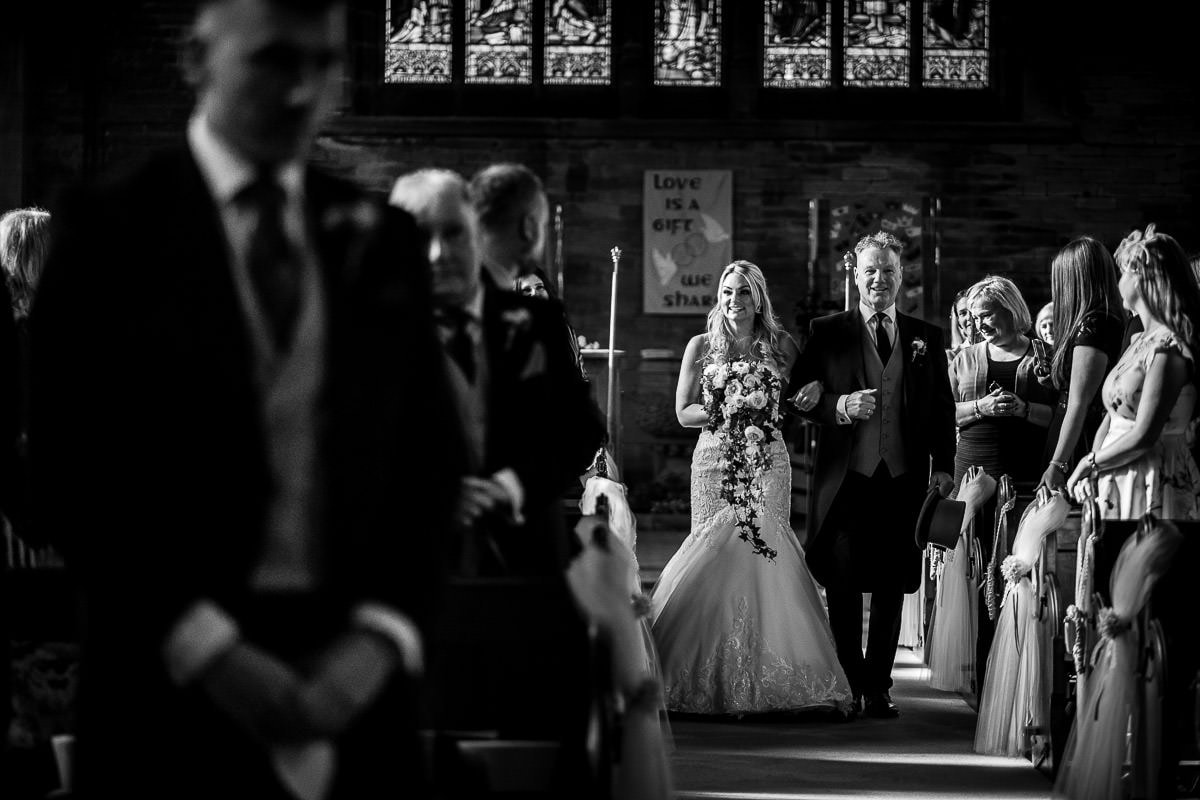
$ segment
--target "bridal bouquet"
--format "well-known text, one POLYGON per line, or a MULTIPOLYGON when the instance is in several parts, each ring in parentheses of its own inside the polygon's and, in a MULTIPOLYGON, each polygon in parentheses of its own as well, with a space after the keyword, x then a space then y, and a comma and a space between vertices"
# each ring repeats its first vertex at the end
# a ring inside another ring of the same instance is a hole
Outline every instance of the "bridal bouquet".
POLYGON ((782 390, 782 380, 763 363, 750 361, 734 361, 706 366, 701 381, 703 404, 709 420, 705 428, 716 436, 720 446, 720 462, 723 472, 721 496, 734 510, 739 538, 750 543, 755 553, 774 561, 777 551, 768 546, 760 534, 759 518, 764 510, 762 478, 772 467, 772 457, 768 449, 769 442, 782 440, 780 425, 782 418, 777 405, 771 401, 782 390))

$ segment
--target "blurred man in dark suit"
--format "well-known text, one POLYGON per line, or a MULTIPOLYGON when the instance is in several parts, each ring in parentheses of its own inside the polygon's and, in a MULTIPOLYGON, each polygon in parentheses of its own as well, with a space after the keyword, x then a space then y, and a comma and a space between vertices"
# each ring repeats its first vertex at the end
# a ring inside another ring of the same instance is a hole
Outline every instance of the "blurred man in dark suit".
POLYGON ((359 189, 306 168, 304 160, 323 118, 346 45, 344 3, 318 0, 209 0, 199 3, 182 61, 198 101, 180 146, 65 203, 31 321, 34 354, 31 450, 43 517, 84 585, 87 611, 79 717, 77 791, 84 796, 207 798, 229 793, 256 798, 406 796, 420 784, 411 691, 421 668, 421 629, 436 599, 440 540, 455 481, 441 455, 458 441, 430 310, 428 277, 411 217, 369 201, 359 189))

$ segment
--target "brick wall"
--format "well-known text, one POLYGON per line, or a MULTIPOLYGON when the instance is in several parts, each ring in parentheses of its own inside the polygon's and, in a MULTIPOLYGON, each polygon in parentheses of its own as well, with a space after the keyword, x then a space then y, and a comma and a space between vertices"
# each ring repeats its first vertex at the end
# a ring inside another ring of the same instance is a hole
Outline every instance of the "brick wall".
MULTIPOLYGON (((403 171, 434 164, 468 173, 493 160, 521 160, 543 175, 553 202, 563 204, 566 300, 577 329, 591 338, 606 341, 611 246, 624 249, 617 345, 627 350, 624 389, 638 393, 641 348, 681 346, 703 321, 641 314, 641 191, 643 170, 666 168, 733 169, 735 256, 760 263, 772 286, 777 308, 789 328, 806 287, 808 200, 890 195, 940 198, 941 297, 946 298, 989 271, 1016 278, 1034 309, 1048 298, 1048 264, 1055 251, 1074 235, 1091 234, 1112 245, 1131 227, 1154 220, 1192 251, 1200 250, 1197 104, 1200 83, 1175 60, 1174 27, 1159 13, 1123 22, 1119 37, 1105 18, 1071 19, 1033 19, 1014 33, 1015 112, 1008 120, 871 119, 859 109, 845 120, 729 121, 399 119, 341 116, 318 142, 316 161, 381 192, 403 171)), ((175 51, 189 13, 181 0, 139 3, 127 0, 87 11, 66 26, 43 12, 29 32, 23 84, 0 83, 10 100, 14 85, 25 90, 24 129, 2 140, 21 141, 30 155, 24 171, 0 171, 0 196, 51 206, 56 191, 73 179, 177 138, 191 103, 175 63, 175 51)))

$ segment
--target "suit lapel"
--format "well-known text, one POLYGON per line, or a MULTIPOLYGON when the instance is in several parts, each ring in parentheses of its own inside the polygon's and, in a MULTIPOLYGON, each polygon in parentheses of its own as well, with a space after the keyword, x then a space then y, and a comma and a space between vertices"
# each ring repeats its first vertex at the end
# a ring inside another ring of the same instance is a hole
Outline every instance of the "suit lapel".
POLYGON ((896 319, 900 350, 903 361, 902 381, 903 383, 905 408, 912 408, 918 394, 919 385, 916 374, 917 369, 912 358, 912 342, 917 333, 917 324, 916 320, 906 315, 897 312, 896 319))
POLYGON ((866 366, 864 362, 864 351, 865 333, 861 315, 856 307, 844 313, 843 328, 843 339, 847 344, 848 350, 847 357, 851 370, 854 383, 857 388, 866 388, 866 366))

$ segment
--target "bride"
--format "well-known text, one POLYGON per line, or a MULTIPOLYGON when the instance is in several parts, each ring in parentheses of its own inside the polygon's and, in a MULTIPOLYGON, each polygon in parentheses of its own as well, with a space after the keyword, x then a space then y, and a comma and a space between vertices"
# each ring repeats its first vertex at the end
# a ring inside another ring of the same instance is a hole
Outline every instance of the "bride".
POLYGON ((787 450, 779 431, 781 394, 797 355, 797 346, 775 319, 762 270, 748 261, 734 261, 721 274, 716 306, 708 313, 707 332, 692 338, 683 357, 676 398, 677 417, 683 426, 703 428, 693 454, 691 484, 691 533, 666 566, 650 599, 652 630, 660 654, 667 707, 672 711, 707 714, 741 714, 825 708, 848 712, 852 692, 838 660, 824 607, 790 524, 791 468, 787 450))

